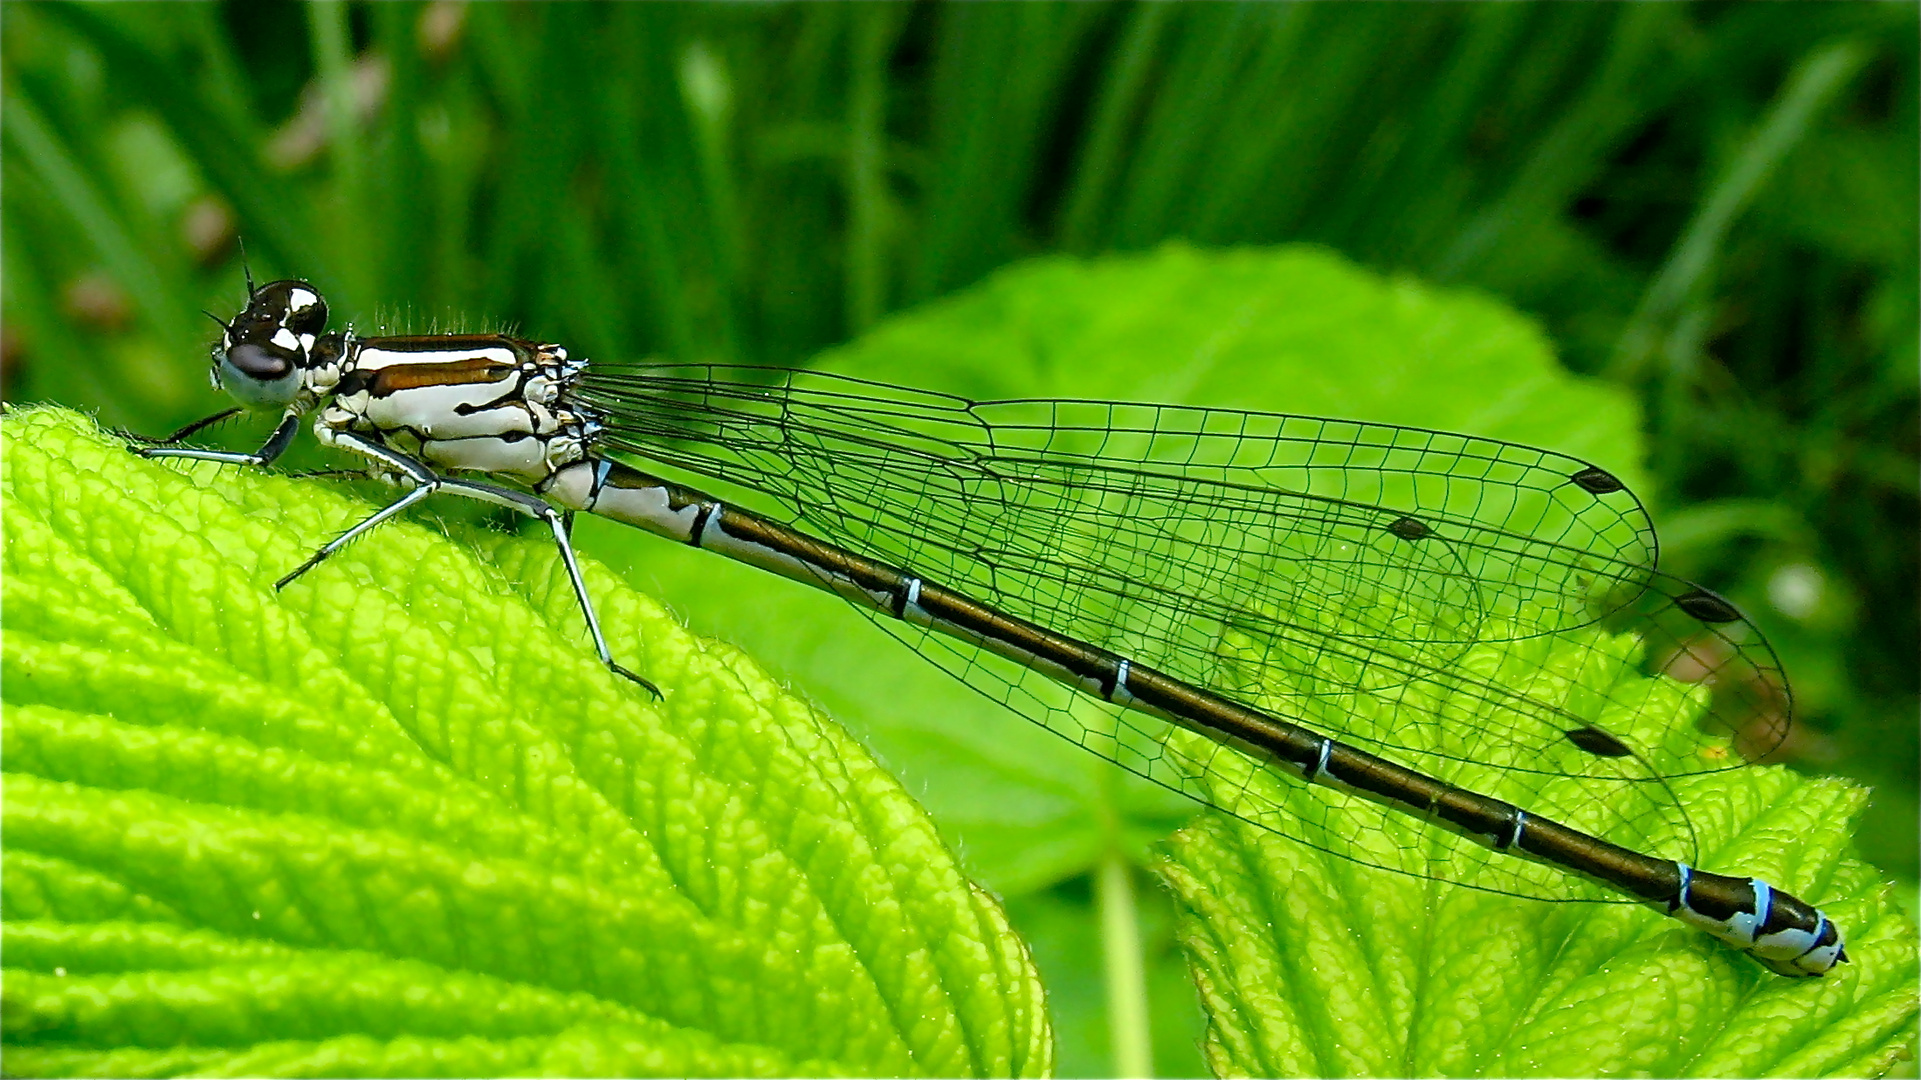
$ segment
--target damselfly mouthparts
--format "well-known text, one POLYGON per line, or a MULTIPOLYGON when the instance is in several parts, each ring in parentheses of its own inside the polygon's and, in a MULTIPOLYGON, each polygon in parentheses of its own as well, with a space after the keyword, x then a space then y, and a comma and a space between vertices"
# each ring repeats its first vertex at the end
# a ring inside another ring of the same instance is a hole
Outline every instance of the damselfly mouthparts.
POLYGON ((375 474, 410 489, 295 567, 282 586, 373 527, 440 490, 504 506, 544 521, 556 541, 599 656, 611 669, 653 689, 615 661, 573 558, 568 513, 590 511, 836 593, 962 680, 1048 729, 1175 790, 1335 855, 1406 874, 1539 899, 1641 901, 1744 950, 1783 975, 1819 975, 1846 958, 1840 929, 1815 908, 1758 880, 1694 870, 1696 840, 1677 793, 1690 776, 1736 766, 1726 735, 1741 724, 1764 752, 1786 736, 1787 685, 1767 644, 1725 599, 1655 571, 1655 536, 1641 504, 1610 472, 1571 457, 1500 441, 1388 425, 1216 409, 1070 400, 973 401, 816 372, 727 366, 589 364, 558 346, 502 335, 370 337, 325 329, 327 306, 311 284, 282 280, 257 288, 212 349, 214 379, 248 407, 285 410, 271 438, 254 454, 178 446, 202 422, 141 453, 263 466, 285 451, 309 411, 319 440, 368 458, 375 474), (1237 754, 1309 781, 1286 806, 1229 783, 1237 754), (1676 656, 1705 675, 1714 692, 1661 673, 1676 656), (735 491, 726 501, 629 463, 735 491))

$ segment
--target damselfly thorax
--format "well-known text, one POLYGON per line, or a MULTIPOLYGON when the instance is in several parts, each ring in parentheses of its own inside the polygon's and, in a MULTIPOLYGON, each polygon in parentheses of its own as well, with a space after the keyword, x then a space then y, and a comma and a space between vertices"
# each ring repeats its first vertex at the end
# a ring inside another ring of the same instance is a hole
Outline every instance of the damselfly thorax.
POLYGON ((264 466, 284 451, 309 413, 321 442, 356 455, 406 492, 292 569, 281 587, 390 517, 439 491, 509 507, 549 526, 603 663, 654 693, 661 691, 615 661, 569 546, 569 514, 588 511, 836 593, 936 664, 1036 723, 1171 789, 1326 852, 1396 872, 1539 899, 1641 901, 1744 950, 1783 975, 1819 975, 1846 958, 1840 929, 1817 909, 1758 880, 1696 870, 1696 839, 1673 782, 1735 765, 1725 733, 1756 716, 1774 718, 1758 741, 1777 744, 1787 729, 1787 685, 1766 642, 1724 598, 1655 570, 1655 534, 1640 503, 1609 470, 1552 451, 1444 432, 1325 418, 1122 402, 1039 400, 982 402, 815 372, 706 365, 592 365, 557 346, 497 334, 378 338, 325 330, 326 303, 311 284, 281 280, 258 288, 213 348, 214 379, 248 407, 284 410, 272 437, 250 455, 177 446, 207 420, 142 453, 264 466), (1306 780, 1287 807, 1251 793, 1217 797, 1224 753, 1306 780), (1712 698, 1653 669, 1625 675, 1635 653, 1687 656, 1723 689, 1712 698), (767 514, 645 470, 640 464, 749 492, 785 513, 767 514), (1423 839, 1382 842, 1413 827, 1423 839))

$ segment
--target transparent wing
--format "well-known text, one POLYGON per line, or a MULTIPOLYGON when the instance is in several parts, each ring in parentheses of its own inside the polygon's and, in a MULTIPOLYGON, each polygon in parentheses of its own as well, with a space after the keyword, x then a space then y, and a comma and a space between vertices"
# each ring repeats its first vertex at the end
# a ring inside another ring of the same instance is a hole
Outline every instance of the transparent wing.
MULTIPOLYGON (((577 393, 606 417, 604 445, 774 500, 785 519, 825 540, 922 576, 1025 619, 1400 762, 1638 849, 1688 859, 1694 842, 1668 779, 1741 764, 1724 747, 1736 727, 1763 750, 1786 735, 1786 683, 1765 643, 1725 601, 1655 571, 1655 536, 1641 503, 1606 471, 1562 454, 1492 440, 1381 424, 1204 408, 1061 400, 979 402, 819 373, 711 366, 594 367, 577 393), (1719 694, 1652 674, 1680 658, 1719 694)), ((1220 793, 1232 750, 1174 736, 1160 720, 1071 695, 1051 681, 948 637, 877 619, 943 668, 1039 723, 1156 781, 1332 852, 1400 871, 1529 895, 1590 896, 1584 889, 1329 789, 1301 787, 1288 811, 1220 793)))

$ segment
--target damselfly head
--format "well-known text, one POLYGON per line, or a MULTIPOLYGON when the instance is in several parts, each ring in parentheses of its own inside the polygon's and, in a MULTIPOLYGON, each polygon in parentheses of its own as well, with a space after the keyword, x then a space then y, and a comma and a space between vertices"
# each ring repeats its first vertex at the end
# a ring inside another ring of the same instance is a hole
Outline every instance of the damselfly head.
POLYGON ((258 408, 280 407, 292 402, 302 387, 301 371, 311 365, 314 346, 325 327, 328 311, 323 297, 311 284, 296 280, 279 280, 254 289, 245 308, 228 324, 211 350, 213 382, 244 404, 258 408))

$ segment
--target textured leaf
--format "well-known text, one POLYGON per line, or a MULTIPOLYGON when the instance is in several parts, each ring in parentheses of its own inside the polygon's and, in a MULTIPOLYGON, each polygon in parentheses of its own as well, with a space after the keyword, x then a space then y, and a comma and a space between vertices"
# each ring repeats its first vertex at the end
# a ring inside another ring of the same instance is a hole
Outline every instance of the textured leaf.
MULTIPOLYGON (((1217 1075, 1739 1076, 1880 1074, 1912 1046, 1917 966, 1914 930, 1873 868, 1848 854, 1850 821, 1866 806, 1866 792, 1843 781, 1805 779, 1778 767, 1757 767, 1674 782, 1704 840, 1704 868, 1757 875, 1822 906, 1847 931, 1850 962, 1820 979, 1791 979, 1774 974, 1709 937, 1640 906, 1542 903, 1453 887, 1362 867, 1223 816, 1211 816, 1182 831, 1163 870, 1186 912, 1182 930, 1210 1021, 1204 1053, 1217 1075)), ((1285 805, 1301 801, 1304 786, 1261 773, 1247 779, 1285 805)), ((1421 826, 1411 821, 1385 843, 1410 843, 1421 826)), ((1518 790, 1493 792, 1527 805, 1518 790)))
POLYGON ((276 595, 270 582, 370 508, 334 486, 213 465, 145 462, 74 414, 43 408, 5 418, 5 1048, 8 1074, 982 1074, 1046 1072, 1052 1053, 1036 975, 998 907, 959 874, 917 807, 841 730, 779 689, 736 651, 697 639, 593 565, 589 581, 624 659, 664 687, 658 704, 598 665, 549 546, 484 532, 461 544, 422 524, 392 523, 276 595))

